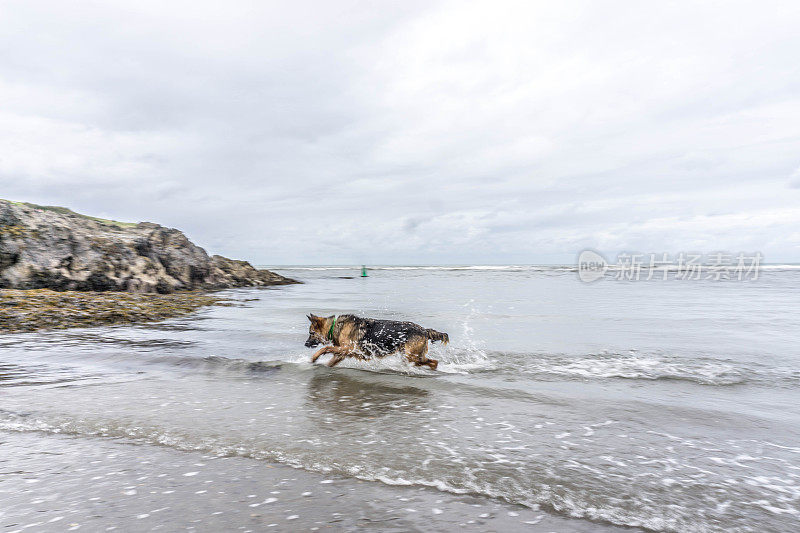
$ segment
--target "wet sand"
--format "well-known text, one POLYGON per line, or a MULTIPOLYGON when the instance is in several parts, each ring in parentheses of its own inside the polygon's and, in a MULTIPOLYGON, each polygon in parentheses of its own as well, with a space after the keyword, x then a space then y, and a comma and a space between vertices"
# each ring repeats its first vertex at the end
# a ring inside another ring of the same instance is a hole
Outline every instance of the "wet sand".
POLYGON ((172 531, 179 530, 202 531, 298 531, 374 529, 384 531, 574 531, 578 532, 615 531, 637 531, 562 517, 484 497, 450 494, 423 487, 393 486, 317 474, 281 465, 239 457, 216 457, 166 448, 35 433, 0 432, 0 530, 6 533, 26 531, 172 531))

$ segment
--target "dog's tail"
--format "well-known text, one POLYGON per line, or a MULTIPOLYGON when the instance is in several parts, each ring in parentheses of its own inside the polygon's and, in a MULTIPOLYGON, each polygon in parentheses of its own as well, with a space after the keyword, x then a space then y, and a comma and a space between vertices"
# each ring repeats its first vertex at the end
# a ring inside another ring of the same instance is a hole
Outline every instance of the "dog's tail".
POLYGON ((432 329, 426 329, 427 338, 433 341, 440 341, 444 344, 449 344, 449 337, 447 333, 443 333, 432 329))

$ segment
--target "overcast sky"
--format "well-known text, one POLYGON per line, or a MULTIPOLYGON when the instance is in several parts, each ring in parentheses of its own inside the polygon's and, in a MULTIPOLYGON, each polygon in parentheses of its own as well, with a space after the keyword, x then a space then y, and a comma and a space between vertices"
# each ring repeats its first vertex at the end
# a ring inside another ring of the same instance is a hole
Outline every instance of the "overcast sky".
POLYGON ((126 221, 147 220, 178 228, 209 251, 262 264, 572 263, 580 249, 591 247, 605 252, 762 251, 768 262, 800 260, 800 2, 420 2, 244 1, 0 1, 0 197, 69 207, 83 213, 126 221))

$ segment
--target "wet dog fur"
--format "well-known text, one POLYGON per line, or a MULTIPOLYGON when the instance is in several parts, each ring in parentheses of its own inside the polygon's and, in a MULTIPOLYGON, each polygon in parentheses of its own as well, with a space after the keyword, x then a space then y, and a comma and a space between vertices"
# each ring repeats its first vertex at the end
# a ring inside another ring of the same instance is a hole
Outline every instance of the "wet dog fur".
POLYGON ((407 360, 417 366, 428 365, 433 371, 438 367, 438 360, 426 358, 428 350, 428 340, 440 341, 446 344, 450 341, 448 335, 410 322, 374 319, 348 315, 321 317, 309 313, 309 335, 305 347, 314 347, 320 344, 326 344, 312 356, 312 362, 316 362, 319 357, 327 353, 334 354, 327 366, 332 367, 349 357, 365 360, 375 357, 383 357, 399 352, 405 355, 407 360))

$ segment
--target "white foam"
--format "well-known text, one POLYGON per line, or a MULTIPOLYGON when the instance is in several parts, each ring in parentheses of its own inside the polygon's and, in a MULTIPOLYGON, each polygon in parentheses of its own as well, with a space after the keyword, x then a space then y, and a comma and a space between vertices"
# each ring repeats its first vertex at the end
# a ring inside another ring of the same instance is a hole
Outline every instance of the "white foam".
MULTIPOLYGON (((730 362, 712 359, 682 357, 668 354, 610 353, 584 355, 534 354, 528 355, 518 354, 513 357, 516 372, 521 372, 527 375, 538 375, 544 378, 573 378, 596 379, 616 378, 649 380, 666 379, 678 379, 713 385, 730 385, 742 383, 758 378, 760 374, 756 370, 735 365, 730 362)), ((777 375, 769 377, 780 377, 781 369, 772 369, 771 373, 777 375)), ((793 370, 786 368, 785 377, 791 377, 793 370)))

